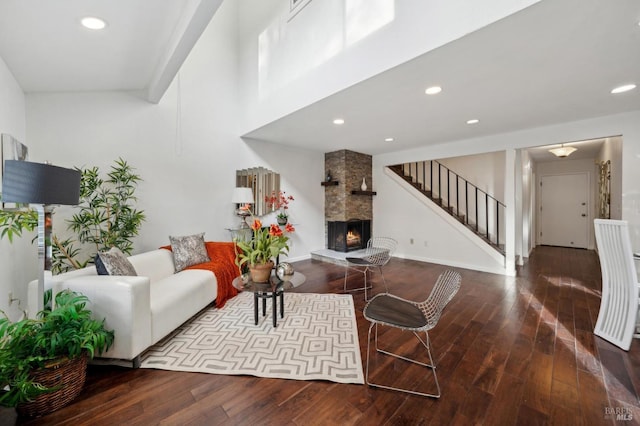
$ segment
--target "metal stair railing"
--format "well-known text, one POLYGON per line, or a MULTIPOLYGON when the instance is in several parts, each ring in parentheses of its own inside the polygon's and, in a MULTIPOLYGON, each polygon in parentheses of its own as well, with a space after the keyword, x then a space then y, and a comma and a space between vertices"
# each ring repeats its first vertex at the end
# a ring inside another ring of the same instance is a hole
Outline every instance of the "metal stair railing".
POLYGON ((504 220, 506 209, 506 205, 447 167, 435 160, 427 160, 388 166, 389 168, 459 221, 470 229, 502 254, 504 254, 504 220))

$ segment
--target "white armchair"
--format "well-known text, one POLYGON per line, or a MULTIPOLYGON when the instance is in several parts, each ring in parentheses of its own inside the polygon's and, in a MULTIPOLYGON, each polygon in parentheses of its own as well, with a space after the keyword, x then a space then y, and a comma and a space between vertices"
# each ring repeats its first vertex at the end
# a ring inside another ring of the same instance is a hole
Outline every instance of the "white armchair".
POLYGON ((629 350, 633 338, 636 332, 639 304, 639 292, 638 279, 629 235, 627 222, 619 220, 594 219, 595 234, 602 274, 602 293, 600 309, 595 327, 594 334, 608 341, 625 350, 629 350))

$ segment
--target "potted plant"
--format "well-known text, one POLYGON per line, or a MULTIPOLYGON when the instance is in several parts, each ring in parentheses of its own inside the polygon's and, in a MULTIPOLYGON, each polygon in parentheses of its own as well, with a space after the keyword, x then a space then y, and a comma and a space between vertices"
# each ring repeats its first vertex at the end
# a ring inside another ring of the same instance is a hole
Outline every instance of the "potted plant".
POLYGON ((279 225, 283 225, 287 224, 289 215, 287 211, 289 207, 290 202, 294 200, 294 197, 290 195, 287 195, 285 191, 280 191, 277 195, 273 193, 269 196, 265 197, 266 205, 273 210, 278 210, 276 217, 277 221, 279 225))
POLYGON ((85 307, 88 301, 87 296, 67 290, 57 293, 53 308, 51 302, 51 289, 45 293, 45 308, 38 314, 36 319, 24 319, 12 323, 5 314, 0 320, 0 406, 15 407, 19 414, 29 416, 41 416, 62 407, 72 401, 81 391, 86 375, 87 358, 92 358, 110 347, 114 339, 114 333, 104 327, 104 321, 98 321, 92 318, 92 312, 85 307))
POLYGON ((52 270, 54 274, 82 268, 93 262, 97 252, 115 247, 119 248, 124 254, 130 255, 133 248, 133 240, 145 219, 144 211, 136 209, 137 200, 135 193, 138 183, 142 180, 133 167, 119 157, 104 178, 98 167, 77 169, 81 172, 80 203, 71 219, 67 220, 68 228, 75 236, 61 240, 55 234, 52 238, 53 263, 52 270))
MULTIPOLYGON (((257 282, 267 282, 274 264, 273 260, 282 254, 288 254, 289 246, 289 238, 284 232, 291 233, 295 232, 295 228, 290 224, 285 225, 284 231, 276 224, 271 224, 268 228, 263 226, 262 222, 251 215, 253 219, 251 227, 252 231, 252 238, 247 241, 236 241, 236 244, 239 249, 236 256, 236 263, 242 272, 244 267, 248 266, 252 281, 257 282)), ((248 204, 241 208, 250 212, 250 207, 248 204)))

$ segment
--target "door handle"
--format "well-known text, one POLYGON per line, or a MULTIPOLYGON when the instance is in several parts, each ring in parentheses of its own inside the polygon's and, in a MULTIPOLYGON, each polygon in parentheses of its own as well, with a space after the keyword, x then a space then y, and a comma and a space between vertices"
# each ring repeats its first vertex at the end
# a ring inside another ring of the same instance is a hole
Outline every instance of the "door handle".
POLYGON ((581 216, 584 217, 588 216, 587 215, 583 213, 581 216))

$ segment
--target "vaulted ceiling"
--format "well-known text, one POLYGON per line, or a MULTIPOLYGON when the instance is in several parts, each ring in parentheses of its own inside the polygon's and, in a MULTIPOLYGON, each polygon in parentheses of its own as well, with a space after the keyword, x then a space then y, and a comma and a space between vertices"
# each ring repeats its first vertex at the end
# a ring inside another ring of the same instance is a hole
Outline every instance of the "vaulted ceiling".
POLYGON ((0 5, 0 54, 25 92, 142 91, 150 101, 157 103, 173 78, 223 0, 135 0, 115 1, 93 0, 61 0, 51 1, 29 0, 1 0, 0 5), (107 22, 106 31, 91 30, 83 27, 79 21, 86 16, 100 17, 107 22))
MULTIPOLYGON (((346 148, 372 154, 401 150, 609 115, 640 109, 640 88, 616 95, 610 93, 614 87, 633 82, 640 86, 640 3, 634 0, 543 0, 532 6, 415 59, 369 79, 249 133, 247 137, 301 146, 321 146, 327 151, 346 148), (432 96, 425 95, 425 88, 436 84, 442 87, 442 92, 432 96), (337 117, 344 119, 344 125, 333 125, 332 120, 337 117), (466 124, 471 119, 480 120, 475 124, 466 124)), ((614 135, 592 135, 596 138, 614 135)))
MULTIPOLYGON (((620 84, 640 81, 640 2, 633 0, 544 0, 507 18, 248 133, 244 137, 327 151, 344 148, 375 154, 613 114, 640 109, 640 89, 614 96, 609 91, 620 84), (443 90, 436 96, 426 96, 424 90, 427 84, 439 84, 443 90), (343 126, 334 126, 331 121, 338 116, 346 120, 343 126), (466 124, 469 119, 479 119, 478 124, 466 124)), ((65 92, 115 90, 140 90, 152 103, 159 100, 200 35, 223 0, 137 0, 115 1, 93 0, 1 0, 0 5, 0 54, 25 92, 65 92), (109 31, 103 33, 86 30, 79 25, 79 19, 86 15, 98 15, 107 20, 109 31)))

